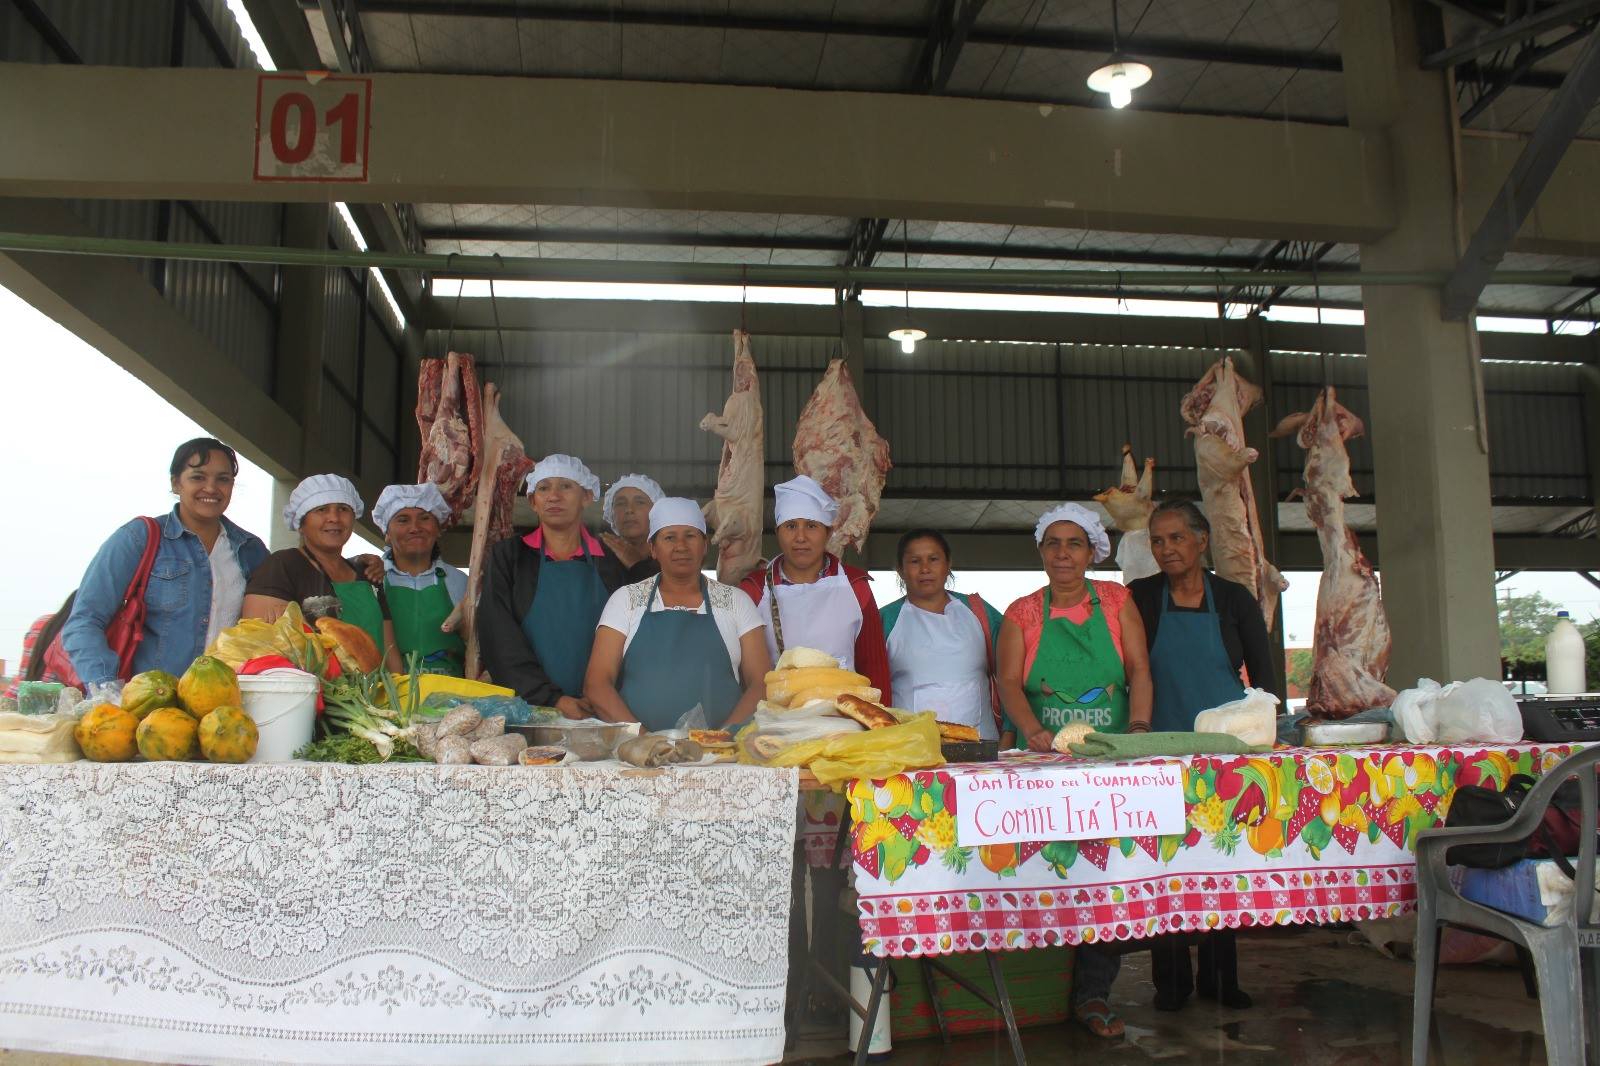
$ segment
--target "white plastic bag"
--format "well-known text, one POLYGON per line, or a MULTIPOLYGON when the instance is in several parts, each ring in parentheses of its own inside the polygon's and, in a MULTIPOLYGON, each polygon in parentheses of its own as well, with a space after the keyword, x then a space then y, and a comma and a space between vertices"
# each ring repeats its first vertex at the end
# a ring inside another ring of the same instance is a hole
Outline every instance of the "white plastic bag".
POLYGON ((1456 744, 1469 742, 1516 743, 1523 738, 1523 723, 1514 699, 1501 683, 1483 677, 1442 686, 1423 677, 1415 688, 1400 692, 1392 706, 1392 712, 1407 741, 1414 744, 1456 744))
POLYGON ((1516 743, 1523 738, 1523 722, 1515 700, 1503 684, 1483 677, 1447 685, 1440 693, 1436 708, 1437 741, 1442 744, 1455 744, 1469 742, 1516 743))
POLYGON ((1397 726, 1407 741, 1414 744, 1434 744, 1437 738, 1435 705, 1441 691, 1441 685, 1429 678, 1420 678, 1416 687, 1403 690, 1397 696, 1392 705, 1392 715, 1397 726))
POLYGON ((1201 712, 1195 717, 1194 732, 1230 734, 1250 746, 1271 747, 1276 739, 1276 710, 1279 700, 1275 695, 1262 689, 1248 688, 1243 698, 1201 712))
POLYGON ((1115 556, 1124 584, 1137 579, 1160 573, 1160 569, 1154 558, 1150 547, 1148 528, 1122 533, 1115 556))

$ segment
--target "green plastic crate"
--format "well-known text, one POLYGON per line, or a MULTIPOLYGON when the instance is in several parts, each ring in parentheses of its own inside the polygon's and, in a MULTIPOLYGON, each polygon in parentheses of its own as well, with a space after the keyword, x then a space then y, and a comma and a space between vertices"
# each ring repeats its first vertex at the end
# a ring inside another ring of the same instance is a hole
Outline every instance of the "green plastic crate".
MULTIPOLYGON (((1074 954, 1068 946, 1031 950, 997 952, 1019 1027, 1055 1024, 1068 1019, 1074 954)), ((938 1036, 938 1029, 925 989, 920 959, 898 959, 891 961, 895 985, 891 1000, 892 1035, 895 1042, 938 1036)), ((954 981, 935 971, 934 979, 947 1027, 952 1034, 981 1033, 1005 1028, 1002 1016, 954 981)), ((938 958, 939 963, 992 995, 992 985, 987 961, 981 953, 962 953, 938 958)))

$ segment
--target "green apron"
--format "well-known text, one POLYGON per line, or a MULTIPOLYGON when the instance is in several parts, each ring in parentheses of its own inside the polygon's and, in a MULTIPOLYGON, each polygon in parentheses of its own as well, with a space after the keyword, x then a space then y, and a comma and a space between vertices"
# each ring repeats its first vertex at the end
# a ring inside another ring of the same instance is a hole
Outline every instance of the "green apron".
POLYGON ((440 626, 454 610, 442 569, 435 568, 435 585, 419 590, 386 582, 386 590, 398 648, 405 662, 415 652, 421 659, 420 672, 461 677, 464 673, 465 643, 458 634, 441 632, 440 626))
POLYGON ((375 590, 368 581, 359 579, 347 582, 330 582, 341 606, 339 619, 365 631, 372 638, 381 658, 385 654, 384 620, 375 590))
POLYGON ((1043 727, 1056 731, 1073 722, 1087 722, 1098 732, 1119 733, 1127 731, 1129 711, 1125 669, 1100 608, 1099 598, 1092 583, 1087 586, 1091 613, 1082 625, 1063 618, 1052 618, 1049 588, 1043 593, 1043 620, 1036 657, 1023 687, 1030 706, 1043 727))

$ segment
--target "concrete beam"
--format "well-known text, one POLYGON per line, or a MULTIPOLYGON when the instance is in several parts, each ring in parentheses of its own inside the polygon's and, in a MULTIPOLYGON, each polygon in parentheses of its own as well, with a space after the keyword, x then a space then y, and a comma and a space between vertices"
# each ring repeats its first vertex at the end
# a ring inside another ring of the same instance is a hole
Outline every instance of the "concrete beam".
POLYGON ((907 95, 804 91, 713 85, 393 74, 373 75, 370 170, 366 183, 253 182, 257 75, 252 72, 0 64, 0 195, 241 200, 556 203, 924 218, 1113 230, 1341 240, 1372 239, 1395 223, 1387 139, 1339 126, 907 95))
MULTIPOLYGON (((839 312, 832 306, 644 301, 520 299, 500 300, 498 328, 510 332, 612 332, 724 334, 743 323, 756 336, 839 336, 839 312)), ((1244 321, 1088 314, 918 309, 915 319, 933 341, 953 339, 1240 349, 1246 344, 1249 329, 1244 321)), ((1597 349, 1591 337, 1483 332, 1480 336, 1484 358, 1501 360, 1596 363, 1597 349)), ((1358 326, 1261 321, 1265 345, 1274 350, 1364 354, 1364 331, 1358 326)), ((486 298, 468 298, 456 302, 453 298, 430 298, 423 307, 422 322, 428 332, 496 329, 495 317, 486 298)), ((862 308, 863 336, 882 338, 899 325, 904 313, 891 307, 862 308)))
MULTIPOLYGON (((186 415, 219 436, 277 478, 297 477, 301 458, 301 432, 296 420, 213 346, 126 260, 17 253, 0 255, 0 285, 4 285, 140 379, 186 415)), ((28 232, 87 234, 90 228, 63 205, 24 199, 0 199, 0 229, 28 232)))

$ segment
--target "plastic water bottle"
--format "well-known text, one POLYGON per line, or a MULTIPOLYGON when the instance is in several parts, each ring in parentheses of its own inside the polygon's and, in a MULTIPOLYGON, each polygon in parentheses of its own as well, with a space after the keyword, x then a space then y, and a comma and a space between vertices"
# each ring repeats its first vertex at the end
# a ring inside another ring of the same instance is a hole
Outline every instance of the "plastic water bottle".
POLYGON ((1547 691, 1553 694, 1566 694, 1587 692, 1585 673, 1586 648, 1583 636, 1566 611, 1558 611, 1556 623, 1546 639, 1547 691))
MULTIPOLYGON (((867 1034, 868 1044, 867 1061, 875 1063, 888 1061, 892 1047, 891 1024, 891 995, 886 986, 871 1033, 867 1034)), ((853 963, 850 970, 850 996, 864 1008, 869 1004, 873 982, 873 974, 869 968, 874 962, 882 966, 889 966, 888 958, 875 959, 862 953, 853 963)), ((851 1054, 856 1053, 863 1035, 863 1021, 853 1010, 848 1012, 848 1047, 851 1054)), ((891 974, 890 985, 894 982, 891 974)))

